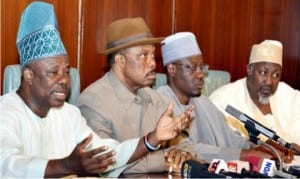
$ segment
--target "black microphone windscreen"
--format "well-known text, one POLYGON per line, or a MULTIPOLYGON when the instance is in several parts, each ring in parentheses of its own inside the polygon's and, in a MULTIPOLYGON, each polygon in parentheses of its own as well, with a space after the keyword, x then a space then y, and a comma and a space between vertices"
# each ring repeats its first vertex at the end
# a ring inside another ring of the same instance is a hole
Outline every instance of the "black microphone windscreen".
POLYGON ((208 171, 208 164, 202 164, 194 160, 185 160, 182 165, 181 172, 182 178, 188 179, 189 178, 226 178, 226 176, 221 174, 216 174, 208 171))

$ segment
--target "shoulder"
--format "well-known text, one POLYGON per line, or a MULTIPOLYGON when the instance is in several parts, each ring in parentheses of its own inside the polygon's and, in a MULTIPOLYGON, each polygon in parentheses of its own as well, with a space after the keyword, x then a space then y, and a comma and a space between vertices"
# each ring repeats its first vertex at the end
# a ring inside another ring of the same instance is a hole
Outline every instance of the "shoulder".
POLYGON ((145 87, 144 89, 150 96, 153 102, 163 102, 163 99, 162 99, 160 94, 156 91, 153 89, 149 87, 145 87))
POLYGON ((1 113, 3 112, 24 110, 25 104, 20 97, 15 93, 17 92, 10 92, 0 97, 0 105, 1 113))
POLYGON ((296 89, 293 88, 286 83, 284 82, 279 82, 278 86, 275 93, 276 98, 283 98, 281 99, 284 103, 284 101, 288 102, 293 101, 300 101, 300 91, 296 89))
POLYGON ((110 84, 107 78, 107 75, 106 75, 104 76, 88 86, 86 89, 84 89, 77 99, 76 104, 78 106, 87 104, 92 103, 96 102, 95 101, 99 102, 104 101, 108 99, 111 99, 116 96, 114 94, 114 89, 110 84))

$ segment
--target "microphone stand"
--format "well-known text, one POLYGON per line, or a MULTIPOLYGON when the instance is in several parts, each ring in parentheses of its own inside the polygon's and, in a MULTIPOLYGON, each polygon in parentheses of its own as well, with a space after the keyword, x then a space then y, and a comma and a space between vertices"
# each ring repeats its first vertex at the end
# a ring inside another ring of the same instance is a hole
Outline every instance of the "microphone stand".
POLYGON ((255 128, 255 124, 252 121, 248 120, 245 123, 245 127, 248 132, 251 143, 252 142, 258 145, 262 145, 271 150, 274 155, 278 158, 279 166, 279 170, 282 171, 283 166, 281 157, 280 156, 277 150, 272 146, 260 140, 259 141, 258 135, 261 133, 255 128))

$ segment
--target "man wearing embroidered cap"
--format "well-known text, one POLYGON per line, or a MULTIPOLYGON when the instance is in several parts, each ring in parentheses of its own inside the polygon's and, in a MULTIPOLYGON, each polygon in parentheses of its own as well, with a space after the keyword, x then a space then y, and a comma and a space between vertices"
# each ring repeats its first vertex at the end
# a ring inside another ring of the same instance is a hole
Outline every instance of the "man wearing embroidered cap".
MULTIPOLYGON (((225 122, 225 117, 213 104, 207 97, 200 94, 204 83, 205 66, 203 57, 195 36, 192 32, 178 32, 167 37, 161 42, 161 46, 163 59, 163 63, 166 69, 167 75, 167 84, 158 88, 157 91, 164 99, 166 103, 174 100, 174 114, 180 113, 191 105, 195 106, 192 116, 193 120, 190 129, 186 131, 187 135, 193 146, 198 156, 208 161, 218 158, 226 160, 235 160, 244 159, 250 155, 258 155, 268 157, 269 155, 250 149, 250 143, 246 141, 246 139, 241 136, 236 134, 225 122)), ((181 140, 179 135, 177 138, 171 141, 181 140)))
POLYGON ((300 136, 298 131, 300 127, 300 92, 292 88, 285 83, 280 81, 282 73, 282 54, 283 48, 281 42, 274 40, 266 40, 258 44, 253 44, 250 56, 249 63, 247 67, 247 77, 238 80, 230 84, 224 86, 215 91, 210 97, 210 98, 218 107, 223 113, 227 115, 228 123, 234 128, 239 131, 248 138, 248 134, 242 123, 226 114, 225 109, 228 104, 238 109, 263 125, 276 132, 278 136, 289 142, 300 144, 300 136))
MULTIPOLYGON (((111 23, 107 29, 107 49, 103 52, 108 58, 111 68, 103 77, 86 88, 78 98, 77 104, 88 123, 94 130, 98 134, 104 138, 111 137, 119 141, 123 141, 133 137, 146 136, 165 112, 167 108, 164 102, 156 92, 150 88, 155 79, 156 75, 155 47, 154 44, 160 42, 163 38, 154 38, 145 22, 141 17, 135 18, 126 18, 117 20, 111 23)), ((149 148, 152 152, 132 167, 125 172, 130 173, 159 172, 168 170, 170 164, 165 161, 165 157, 162 151, 153 151, 159 147, 153 146, 149 148)), ((191 156, 182 154, 179 149, 173 149, 168 154, 168 158, 171 159, 176 155, 175 169, 179 170, 182 162, 191 156)))
MULTIPOLYGON (((19 89, 0 97, 0 119, 1 123, 0 136, 1 143, 0 148, 0 178, 28 178, 59 177, 73 174, 81 176, 96 176, 102 173, 115 178, 126 168, 128 164, 142 157, 148 152, 142 138, 131 139, 120 143, 112 139, 102 139, 93 132, 87 125, 78 108, 65 102, 70 87, 69 64, 67 53, 60 38, 53 6, 47 3, 35 1, 28 6, 23 12, 20 23, 17 40, 17 44, 22 70, 22 77, 19 89)), ((176 118, 171 117, 171 112, 166 112, 158 122, 156 127, 148 137, 149 145, 155 145, 175 137, 186 124, 187 120, 185 116, 176 118)))

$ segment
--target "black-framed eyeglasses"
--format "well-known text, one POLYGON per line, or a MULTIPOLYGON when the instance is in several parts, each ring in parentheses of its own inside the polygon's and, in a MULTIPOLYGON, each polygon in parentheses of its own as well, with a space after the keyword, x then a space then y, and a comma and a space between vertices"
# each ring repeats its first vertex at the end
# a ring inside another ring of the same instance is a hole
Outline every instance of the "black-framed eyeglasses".
POLYGON ((208 64, 198 65, 186 64, 178 63, 174 63, 172 64, 183 66, 185 68, 190 69, 188 70, 192 73, 198 72, 196 71, 200 72, 205 73, 203 74, 207 75, 209 70, 209 66, 208 64))

